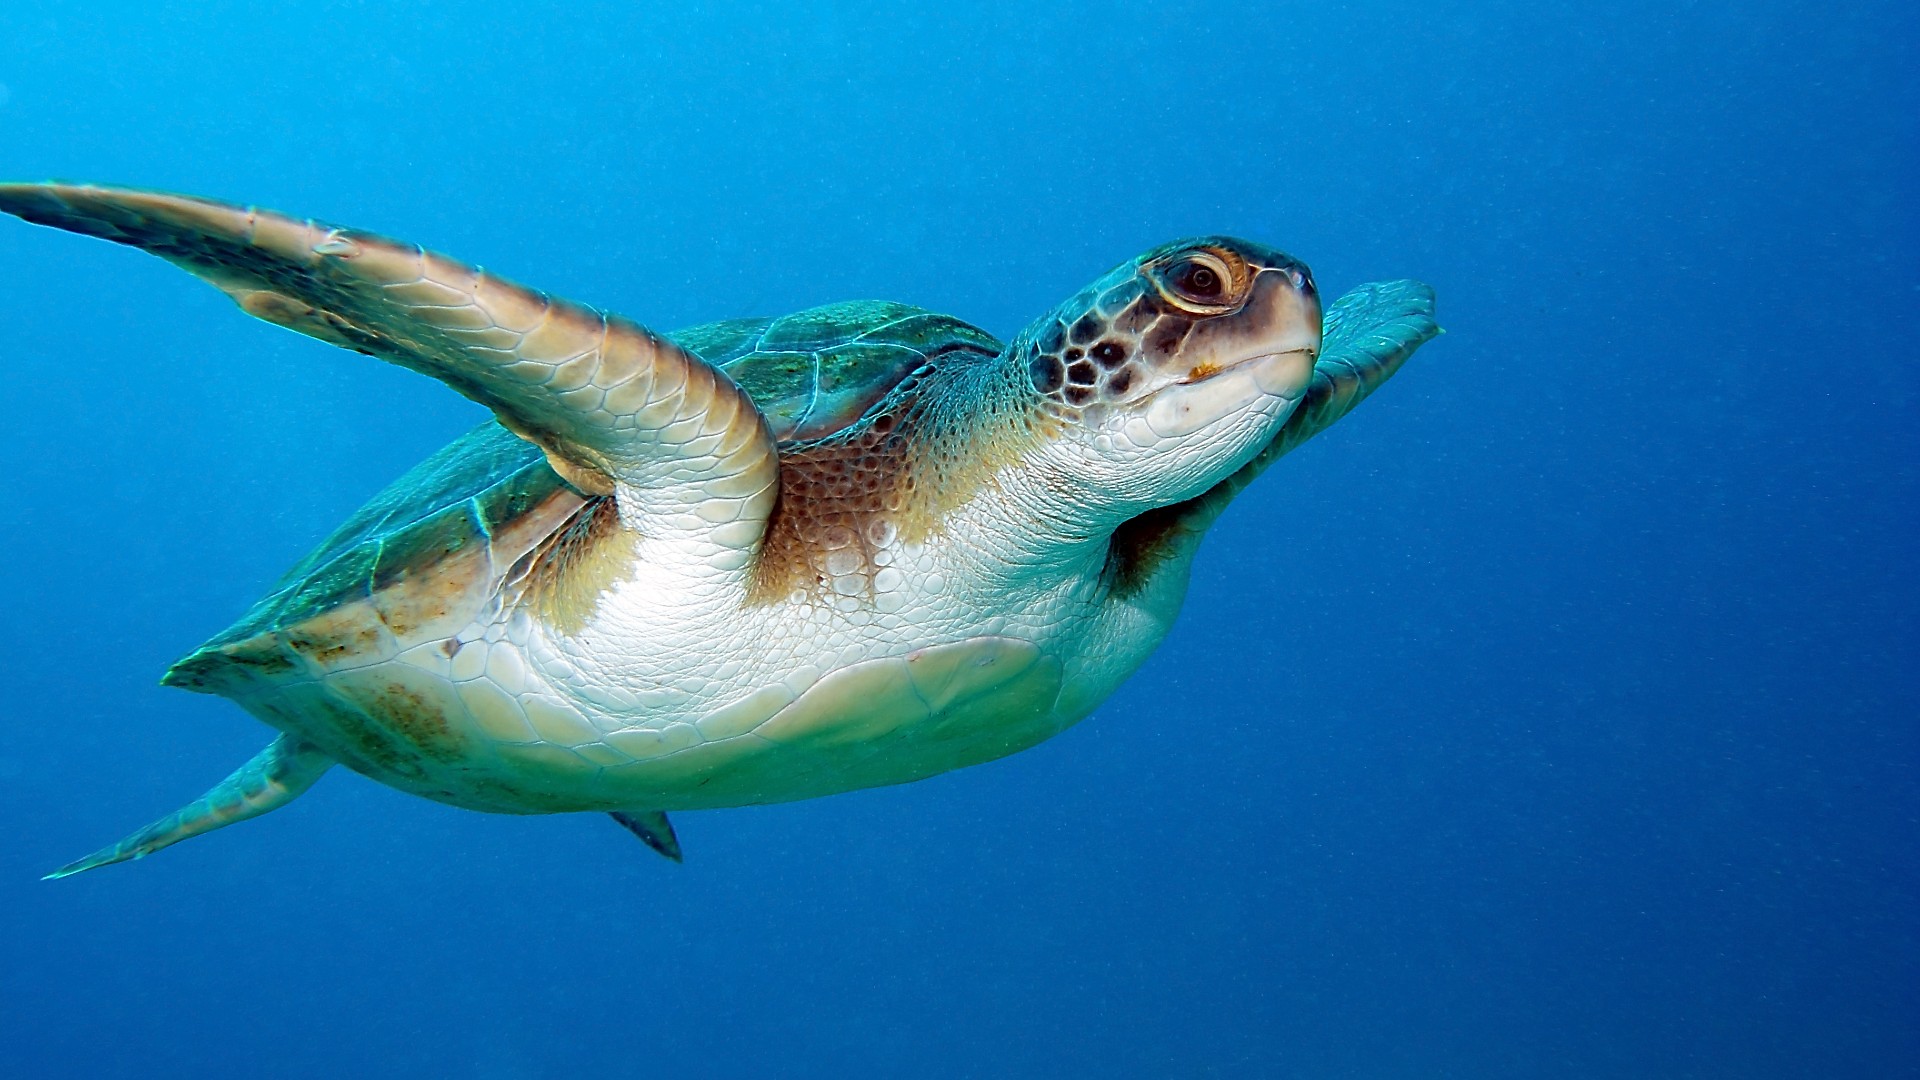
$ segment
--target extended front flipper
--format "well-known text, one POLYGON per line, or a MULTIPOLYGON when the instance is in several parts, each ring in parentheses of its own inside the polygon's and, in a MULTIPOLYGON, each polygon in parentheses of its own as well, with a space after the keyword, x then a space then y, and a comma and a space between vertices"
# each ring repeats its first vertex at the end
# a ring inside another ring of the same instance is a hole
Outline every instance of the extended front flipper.
POLYGON ((277 809, 304 793, 335 761, 292 735, 282 734, 268 747, 194 802, 108 847, 46 875, 43 880, 57 879, 101 866, 139 858, 183 840, 277 809))
POLYGON ((683 861, 681 846, 666 813, 658 811, 633 811, 629 812, 612 812, 610 816, 656 852, 678 863, 683 861))
POLYGON ((211 282, 260 319, 433 376, 493 411, 507 428, 543 448, 558 474, 586 493, 618 495, 622 518, 648 536, 679 536, 698 541, 702 559, 725 569, 744 565, 760 540, 777 491, 778 459, 772 435, 750 399, 725 374, 633 322, 539 293, 424 250, 367 233, 216 202, 144 191, 58 184, 0 184, 0 209, 24 219, 145 249, 211 282))

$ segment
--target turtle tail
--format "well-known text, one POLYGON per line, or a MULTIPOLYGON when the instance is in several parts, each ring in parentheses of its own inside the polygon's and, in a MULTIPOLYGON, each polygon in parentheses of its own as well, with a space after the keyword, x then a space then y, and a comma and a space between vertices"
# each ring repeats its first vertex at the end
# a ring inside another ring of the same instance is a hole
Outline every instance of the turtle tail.
POLYGON ((42 880, 58 879, 101 866, 139 858, 186 839, 277 809, 305 792, 335 761, 312 745, 284 733, 270 745, 198 799, 116 843, 47 874, 42 880))

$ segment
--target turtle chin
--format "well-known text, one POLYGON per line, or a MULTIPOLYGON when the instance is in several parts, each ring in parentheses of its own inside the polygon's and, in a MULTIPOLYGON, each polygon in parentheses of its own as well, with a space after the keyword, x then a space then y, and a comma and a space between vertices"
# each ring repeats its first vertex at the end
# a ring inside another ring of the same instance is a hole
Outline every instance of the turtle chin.
POLYGON ((1106 464, 1114 471, 1110 488, 1129 513, 1180 502, 1202 493, 1244 463, 1274 436, 1304 397, 1312 379, 1318 342, 1308 345, 1284 340, 1272 343, 1283 347, 1250 355, 1223 365, 1205 364, 1130 403, 1118 406, 1097 426, 1096 445, 1105 446, 1106 464))

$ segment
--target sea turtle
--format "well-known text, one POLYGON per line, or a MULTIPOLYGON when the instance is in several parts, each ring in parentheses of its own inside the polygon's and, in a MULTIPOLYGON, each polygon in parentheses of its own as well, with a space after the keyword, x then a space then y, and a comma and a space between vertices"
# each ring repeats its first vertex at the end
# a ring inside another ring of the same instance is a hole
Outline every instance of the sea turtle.
POLYGON ((1411 280, 1363 285, 1324 312, 1305 264, 1261 244, 1219 236, 1171 242, 1119 265, 1003 343, 966 322, 899 303, 852 302, 664 335, 377 235, 194 198, 86 185, 0 184, 0 208, 24 219, 140 247, 208 280, 255 317, 436 377, 495 414, 376 496, 238 621, 171 667, 164 684, 228 697, 280 732, 266 749, 189 806, 49 877, 125 860, 287 804, 336 763, 418 796, 504 814, 606 811, 665 856, 681 857, 666 811, 777 802, 914 780, 1021 751, 1081 720, 1152 653, 1176 616, 1200 538, 1231 499, 1273 461, 1345 414, 1436 332, 1430 289, 1411 280))

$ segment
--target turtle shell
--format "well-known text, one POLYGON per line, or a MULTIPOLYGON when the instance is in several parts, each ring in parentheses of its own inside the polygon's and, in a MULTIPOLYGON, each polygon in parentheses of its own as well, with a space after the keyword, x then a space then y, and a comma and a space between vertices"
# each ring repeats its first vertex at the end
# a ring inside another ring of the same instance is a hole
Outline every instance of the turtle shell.
MULTIPOLYGON (((226 693, 237 675, 291 673, 303 658, 321 670, 380 661, 421 642, 450 636, 482 612, 515 562, 598 503, 569 486, 549 467, 542 450, 490 421, 457 439, 380 492, 295 567, 239 620, 172 667, 162 682, 190 689, 226 693)), ((1003 346, 986 332, 948 316, 890 302, 860 301, 823 306, 776 318, 734 320, 687 328, 668 337, 724 372, 748 392, 784 448, 826 437, 856 421, 907 375, 936 356, 959 350, 995 355, 1003 346)))

